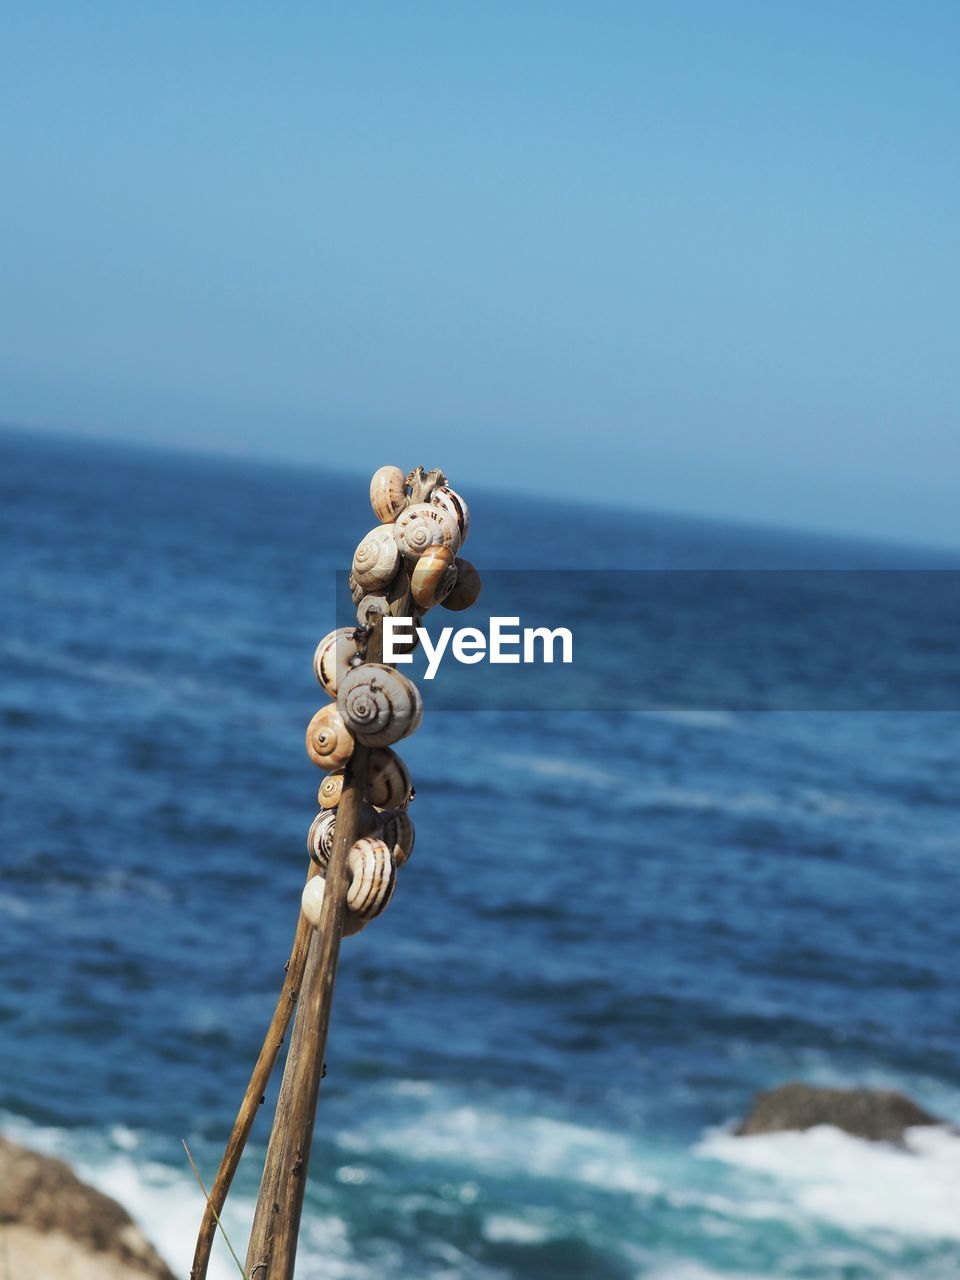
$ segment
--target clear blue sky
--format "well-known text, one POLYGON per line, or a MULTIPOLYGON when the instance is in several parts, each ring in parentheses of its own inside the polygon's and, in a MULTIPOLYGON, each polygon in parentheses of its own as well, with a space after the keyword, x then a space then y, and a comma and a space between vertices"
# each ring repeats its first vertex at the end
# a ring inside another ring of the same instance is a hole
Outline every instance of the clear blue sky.
POLYGON ((367 469, 371 462, 441 461, 464 485, 498 483, 658 508, 960 544, 960 4, 945 3, 780 2, 376 4, 34 3, 5 6, 0 22, 0 421, 367 469))

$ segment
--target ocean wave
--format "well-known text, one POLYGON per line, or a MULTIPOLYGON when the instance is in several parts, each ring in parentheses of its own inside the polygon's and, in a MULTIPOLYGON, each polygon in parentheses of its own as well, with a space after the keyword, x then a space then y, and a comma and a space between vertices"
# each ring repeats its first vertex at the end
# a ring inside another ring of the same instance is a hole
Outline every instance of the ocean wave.
POLYGON ((934 1126, 909 1130, 905 1148, 863 1141, 826 1125, 801 1132, 789 1132, 740 1138, 727 1131, 711 1132, 695 1149, 695 1154, 768 1179, 780 1192, 786 1206, 845 1229, 940 1241, 960 1242, 960 1135, 934 1126))

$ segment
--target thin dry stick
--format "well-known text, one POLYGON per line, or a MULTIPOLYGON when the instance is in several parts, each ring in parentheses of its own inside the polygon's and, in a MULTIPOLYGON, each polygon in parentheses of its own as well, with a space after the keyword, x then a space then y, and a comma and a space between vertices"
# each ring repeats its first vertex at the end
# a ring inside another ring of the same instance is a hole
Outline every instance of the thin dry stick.
POLYGON ((207 1191, 201 1175, 187 1144, 185 1139, 181 1139, 188 1160, 207 1203, 211 1210, 216 1224, 220 1229, 232 1257, 243 1279, 248 1280, 233 1246, 216 1210, 212 1209, 210 1196, 207 1191))
MULTIPOLYGON (((337 813, 334 844, 328 867, 320 923, 310 944, 297 1015, 293 1029, 245 1262, 251 1280, 292 1280, 312 1141, 316 1105, 328 1032, 350 876, 347 856, 359 833, 360 808, 365 792, 369 749, 358 743, 344 772, 344 782, 337 813)), ((368 640, 366 660, 380 661, 382 654, 382 627, 378 619, 368 640)), ((401 610, 410 599, 405 587, 401 594, 401 610)))
MULTIPOLYGON (((285 969, 285 978, 276 1007, 229 1138, 208 1199, 199 1231, 189 1280, 205 1280, 218 1221, 218 1213, 222 1210, 248 1138, 256 1118, 297 1002, 303 977, 311 931, 309 924, 301 913, 290 956, 285 969)), ((311 861, 310 876, 318 870, 311 861)))

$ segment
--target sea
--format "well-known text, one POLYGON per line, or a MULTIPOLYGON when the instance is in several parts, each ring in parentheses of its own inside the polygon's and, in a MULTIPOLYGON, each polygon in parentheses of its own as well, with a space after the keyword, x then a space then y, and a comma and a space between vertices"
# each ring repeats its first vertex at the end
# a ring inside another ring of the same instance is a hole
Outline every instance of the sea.
MULTIPOLYGON (((774 1280, 952 1280, 960 1274, 960 1137, 946 1129, 915 1130, 904 1147, 871 1145, 828 1128, 740 1139, 732 1133, 757 1091, 790 1081, 900 1089, 949 1122, 960 1125, 960 713, 957 687, 915 709, 883 698, 842 707, 778 698, 769 668, 762 707, 710 693, 624 704, 429 705, 420 730, 399 748, 415 779, 416 847, 387 912, 343 946, 298 1257, 301 1280, 774 1280)), ((319 775, 304 753, 304 725, 324 700, 312 670, 314 648, 341 610, 336 578, 371 523, 366 476, 4 430, 0 447, 0 1132, 70 1161, 81 1175, 125 1204, 179 1276, 187 1277, 203 1203, 181 1141, 211 1181, 281 984, 299 907, 319 775)), ((726 571, 819 572, 945 573, 960 569, 958 555, 472 490, 469 476, 450 476, 472 506, 468 556, 481 571, 544 570, 557 619, 582 609, 583 573, 726 571)), ((223 1219, 243 1257, 275 1096, 271 1086, 223 1219)), ((780 624, 794 658, 813 647, 804 610, 784 611, 780 624)), ((632 660, 622 640, 590 647, 597 673, 632 660)), ((219 1239, 209 1275, 225 1280, 237 1271, 219 1239)), ((670 658, 684 669, 697 633, 681 629, 670 658)), ((845 632, 843 592, 833 591, 831 630, 845 632)), ((596 610, 618 615, 617 599, 596 599, 596 610)))

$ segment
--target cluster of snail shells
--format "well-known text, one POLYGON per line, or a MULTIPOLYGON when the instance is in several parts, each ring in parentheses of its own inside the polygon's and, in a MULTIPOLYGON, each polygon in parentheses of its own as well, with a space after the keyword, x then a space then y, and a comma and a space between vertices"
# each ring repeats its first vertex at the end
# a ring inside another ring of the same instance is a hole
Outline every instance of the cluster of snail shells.
MULTIPOLYGON (((416 685, 392 666, 362 660, 362 631, 341 627, 321 639, 313 659, 317 679, 332 701, 315 714, 307 728, 307 755, 327 774, 317 791, 320 810, 310 828, 306 845, 319 873, 309 879, 302 897, 302 911, 313 926, 319 925, 325 887, 325 875, 332 852, 345 767, 358 741, 368 748, 365 800, 360 805, 358 836, 346 857, 351 877, 343 933, 355 934, 387 906, 395 889, 397 870, 411 856, 415 831, 406 810, 413 793, 410 775, 392 746, 415 731, 422 717, 422 700, 416 685)), ((371 625, 377 615, 389 614, 404 600, 406 579, 416 610, 421 613, 439 603, 455 610, 468 608, 480 594, 480 578, 473 565, 456 556, 469 531, 469 512, 464 499, 445 483, 418 487, 430 501, 411 503, 407 478, 399 468, 386 466, 374 473, 370 489, 371 504, 380 524, 364 536, 353 555, 349 584, 360 627, 371 625)))

